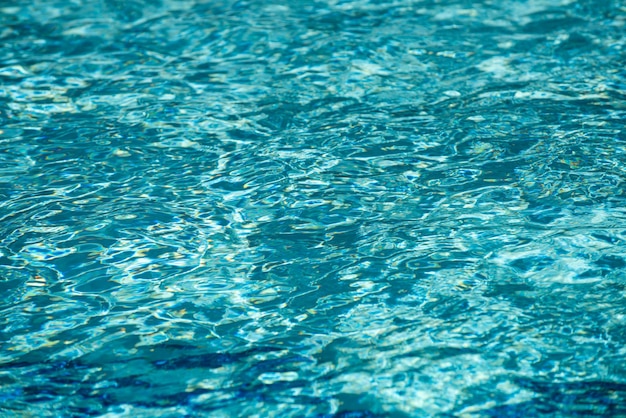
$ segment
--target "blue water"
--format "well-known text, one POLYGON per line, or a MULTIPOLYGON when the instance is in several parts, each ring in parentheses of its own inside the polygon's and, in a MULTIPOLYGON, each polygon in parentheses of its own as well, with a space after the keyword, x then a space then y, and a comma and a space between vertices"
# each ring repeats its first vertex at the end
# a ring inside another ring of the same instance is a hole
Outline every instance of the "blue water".
POLYGON ((222 1, 18 0, 0 4, 0 416, 127 417, 446 417, 626 416, 626 3, 618 0, 542 0, 462 1, 414 0, 222 1))

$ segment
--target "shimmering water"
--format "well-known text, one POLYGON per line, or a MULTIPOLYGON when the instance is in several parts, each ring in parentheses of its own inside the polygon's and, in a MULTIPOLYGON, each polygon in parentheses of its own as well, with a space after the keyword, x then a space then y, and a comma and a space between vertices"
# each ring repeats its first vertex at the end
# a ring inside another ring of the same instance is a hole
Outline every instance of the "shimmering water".
POLYGON ((234 416, 281 417, 431 417, 626 416, 626 4, 619 0, 532 0, 474 1, 398 0, 238 1, 4 0, 0 6, 0 416, 125 417, 234 416))

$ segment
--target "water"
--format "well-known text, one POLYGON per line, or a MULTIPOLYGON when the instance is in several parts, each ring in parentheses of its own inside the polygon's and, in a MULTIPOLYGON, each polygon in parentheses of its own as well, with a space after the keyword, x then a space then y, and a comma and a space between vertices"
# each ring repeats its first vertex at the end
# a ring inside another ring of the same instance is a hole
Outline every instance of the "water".
POLYGON ((290 417, 431 417, 626 416, 626 50, 626 4, 622 1, 507 0, 503 1, 193 1, 28 1, 0 2, 0 416, 133 417, 225 416, 290 417))

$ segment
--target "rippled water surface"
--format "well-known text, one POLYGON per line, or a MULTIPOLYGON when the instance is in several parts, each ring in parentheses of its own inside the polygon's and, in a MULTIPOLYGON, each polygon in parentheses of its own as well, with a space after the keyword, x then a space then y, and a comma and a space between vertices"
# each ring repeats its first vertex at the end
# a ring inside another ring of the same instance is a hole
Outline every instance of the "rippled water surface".
POLYGON ((543 0, 463 1, 412 0, 224 1, 21 0, 0 2, 0 416, 429 417, 626 416, 626 3, 619 0, 543 0))

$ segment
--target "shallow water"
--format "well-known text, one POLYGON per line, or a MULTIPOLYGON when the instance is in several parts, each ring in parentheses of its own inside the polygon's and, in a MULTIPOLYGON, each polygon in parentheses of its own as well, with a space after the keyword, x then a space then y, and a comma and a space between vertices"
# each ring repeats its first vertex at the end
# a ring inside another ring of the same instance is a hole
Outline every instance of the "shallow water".
POLYGON ((192 1, 35 1, 0 2, 0 416, 114 416, 402 417, 456 416, 497 417, 626 415, 626 69, 626 4, 621 1, 562 0, 492 1, 192 1))

